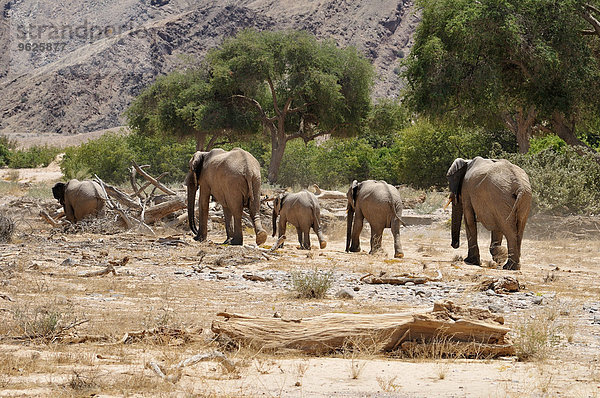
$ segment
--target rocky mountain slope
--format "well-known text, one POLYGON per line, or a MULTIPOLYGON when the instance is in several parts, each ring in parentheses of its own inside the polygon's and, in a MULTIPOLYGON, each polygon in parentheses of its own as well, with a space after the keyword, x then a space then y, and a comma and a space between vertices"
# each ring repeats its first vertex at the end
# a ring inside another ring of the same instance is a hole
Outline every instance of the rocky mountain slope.
POLYGON ((0 0, 0 134, 20 137, 49 133, 66 135, 100 130, 124 124, 123 113, 133 97, 157 77, 205 55, 206 51, 243 28, 270 29, 305 29, 322 38, 333 38, 341 45, 354 45, 373 61, 378 73, 374 96, 398 96, 401 84, 394 70, 411 45, 413 33, 418 20, 412 0, 353 1, 347 0, 241 0, 237 1, 145 0, 125 0, 117 2, 106 0, 75 0, 68 2, 9 0, 0 0))

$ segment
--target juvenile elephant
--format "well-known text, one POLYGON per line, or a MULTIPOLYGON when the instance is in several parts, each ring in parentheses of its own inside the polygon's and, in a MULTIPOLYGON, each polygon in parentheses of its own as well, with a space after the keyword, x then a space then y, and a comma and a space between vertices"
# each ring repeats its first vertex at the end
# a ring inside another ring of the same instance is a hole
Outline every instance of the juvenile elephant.
POLYGON ((296 227, 298 236, 298 240, 302 249, 310 250, 311 246, 310 241, 310 228, 312 227, 318 237, 320 248, 324 249, 327 244, 322 234, 320 227, 320 207, 317 199, 313 193, 305 190, 297 193, 286 193, 275 198, 272 217, 273 231, 273 237, 277 232, 277 218, 279 215, 279 237, 285 235, 287 221, 296 227))
POLYGON ((394 239, 394 257, 402 259, 403 253, 400 238, 400 225, 403 224, 401 218, 403 207, 401 198, 397 189, 384 181, 367 180, 359 183, 355 179, 347 193, 348 204, 347 209, 347 231, 346 252, 360 252, 360 236, 363 226, 363 219, 366 218, 371 227, 371 255, 381 248, 382 235, 384 228, 391 228, 394 239))
POLYGON ((61 182, 56 184, 52 189, 53 195, 64 208, 65 216, 70 222, 75 223, 90 215, 102 215, 105 205, 106 197, 102 189, 98 183, 89 180, 79 181, 76 179, 72 179, 65 184, 61 182))
POLYGON ((490 251, 495 261, 500 261, 502 254, 506 254, 501 245, 503 237, 506 237, 508 249, 508 259, 502 268, 510 270, 520 270, 521 244, 524 230, 530 211, 532 192, 528 176, 522 169, 506 160, 486 159, 478 157, 471 160, 456 159, 448 171, 447 176, 450 186, 452 205, 452 247, 458 249, 462 219, 464 215, 468 245, 468 255, 464 262, 480 266, 480 257, 477 239, 477 221, 481 222, 484 227, 491 231, 490 251))
POLYGON ((200 241, 206 240, 209 203, 211 195, 223 208, 227 238, 225 243, 236 245, 242 245, 243 241, 242 230, 242 214, 244 206, 248 208, 254 227, 256 235, 256 243, 260 245, 266 241, 267 234, 263 227, 259 217, 261 176, 259 163, 251 154, 239 148, 235 148, 228 152, 221 149, 214 149, 208 152, 196 152, 192 157, 189 163, 189 171, 186 178, 188 220, 191 230, 196 235, 194 239, 200 241), (199 225, 195 224, 195 199, 197 190, 199 190, 198 204, 199 212, 199 225))

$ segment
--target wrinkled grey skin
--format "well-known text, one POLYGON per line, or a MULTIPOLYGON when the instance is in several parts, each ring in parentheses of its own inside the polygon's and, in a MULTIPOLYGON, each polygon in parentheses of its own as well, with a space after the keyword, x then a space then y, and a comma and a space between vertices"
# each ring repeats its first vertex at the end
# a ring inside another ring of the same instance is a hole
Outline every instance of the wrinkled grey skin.
POLYGON ((508 259, 502 268, 510 270, 520 270, 521 242, 531 206, 532 192, 528 176, 522 169, 506 160, 485 159, 478 156, 472 160, 466 160, 459 158, 454 161, 447 174, 450 187, 452 203, 452 248, 459 248, 461 223, 464 216, 468 245, 468 256, 464 261, 470 264, 481 265, 477 237, 477 222, 481 222, 484 227, 491 231, 490 252, 496 262, 501 261, 506 252, 501 245, 503 237, 506 237, 508 249, 508 259))
POLYGON ((310 239, 310 228, 312 227, 318 238, 321 250, 326 247, 326 242, 322 234, 320 227, 320 207, 317 199, 315 195, 308 191, 304 190, 297 193, 287 193, 277 196, 274 201, 272 218, 273 226, 273 237, 277 232, 277 218, 279 215, 279 230, 278 237, 285 235, 287 222, 294 225, 297 231, 299 244, 301 249, 310 250, 311 246, 310 239))
POLYGON ((347 193, 348 202, 347 211, 347 233, 346 252, 360 252, 360 243, 359 239, 363 226, 363 221, 365 217, 371 226, 371 246, 370 255, 381 249, 381 241, 384 228, 391 228, 394 239, 394 257, 402 259, 403 253, 400 238, 400 228, 403 205, 399 192, 395 187, 383 181, 366 180, 359 184, 355 179, 347 193))
POLYGON ((223 207, 227 237, 225 244, 243 245, 242 226, 242 214, 244 206, 248 208, 254 227, 256 235, 256 242, 259 246, 266 241, 267 234, 263 227, 259 217, 261 176, 259 163, 251 154, 239 148, 235 148, 228 152, 221 149, 214 149, 209 152, 196 152, 190 160, 188 174, 186 178, 188 219, 189 225, 195 236, 194 240, 203 241, 207 239, 207 226, 210 195, 223 207), (199 222, 197 227, 195 221, 195 203, 196 191, 199 191, 198 203, 199 213, 199 222))
POLYGON ((65 183, 57 183, 52 189, 54 198, 58 200, 63 207, 66 217, 70 222, 75 223, 90 215, 94 216, 103 215, 106 201, 106 197, 98 183, 89 180, 79 181, 75 178, 65 183))

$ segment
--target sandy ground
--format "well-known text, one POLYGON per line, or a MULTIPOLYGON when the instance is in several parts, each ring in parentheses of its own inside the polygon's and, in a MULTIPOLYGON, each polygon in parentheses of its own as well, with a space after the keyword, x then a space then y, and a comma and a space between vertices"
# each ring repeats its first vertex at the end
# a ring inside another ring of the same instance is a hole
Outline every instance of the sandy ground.
MULTIPOLYGON (((532 227, 523 243, 522 270, 509 273, 526 286, 527 297, 542 297, 539 305, 516 306, 524 296, 506 294, 499 309, 517 340, 519 328, 536 318, 545 321, 536 327, 550 330, 537 357, 524 363, 514 359, 408 358, 392 353, 384 355, 366 350, 333 354, 326 357, 307 356, 297 352, 264 352, 246 346, 231 351, 214 341, 210 326, 221 310, 268 317, 277 311, 285 317, 304 317, 333 312, 352 313, 382 313, 431 308, 431 299, 414 295, 403 285, 376 291, 358 282, 361 275, 381 272, 435 275, 439 269, 446 285, 465 287, 451 297, 457 304, 489 306, 486 296, 475 288, 480 277, 507 275, 506 271, 489 268, 491 257, 485 248, 490 237, 481 230, 480 246, 485 267, 468 266, 454 258, 465 253, 465 246, 453 251, 446 223, 402 228, 405 259, 392 259, 392 239, 388 231, 384 238, 385 254, 344 253, 344 225, 332 225, 326 232, 328 248, 309 252, 296 249, 295 242, 286 243, 279 256, 236 264, 236 248, 217 245, 226 238, 218 225, 209 234, 212 242, 197 243, 185 229, 156 226, 154 235, 135 232, 116 232, 100 223, 66 231, 51 228, 40 220, 37 205, 51 210, 57 206, 52 198, 30 198, 25 187, 8 187, 3 194, 0 208, 10 213, 18 221, 12 243, 0 245, 0 315, 0 396, 151 396, 384 397, 399 396, 414 397, 597 396, 600 389, 600 290, 599 286, 600 238, 572 227, 549 239, 544 231, 532 227), (246 273, 284 275, 300 270, 317 269, 336 271, 332 288, 324 300, 296 299, 287 282, 250 282, 240 277, 246 273), (147 365, 154 361, 170 373, 171 366, 195 354, 220 349, 236 364, 232 373, 213 361, 187 366, 173 382, 159 378, 147 365), (43 327, 53 315, 63 326, 81 320, 87 321, 69 331, 72 341, 29 339, 20 342, 13 339, 43 327), (149 337, 132 343, 120 343, 125 333, 161 327, 196 332, 180 336, 149 337), (117 275, 81 277, 86 273, 103 269, 111 261, 119 263, 127 256, 127 263, 117 267, 117 275), (349 300, 337 299, 334 294, 344 286, 360 287, 356 298, 349 300), (210 257, 219 256, 226 260, 203 269, 210 257), (74 342, 83 336, 97 336, 80 343, 74 342)), ((251 232, 246 230, 245 243, 254 242, 251 232)), ((363 250, 368 250, 368 235, 363 235, 363 250)), ((565 227, 559 224, 545 226, 550 231, 565 227)))

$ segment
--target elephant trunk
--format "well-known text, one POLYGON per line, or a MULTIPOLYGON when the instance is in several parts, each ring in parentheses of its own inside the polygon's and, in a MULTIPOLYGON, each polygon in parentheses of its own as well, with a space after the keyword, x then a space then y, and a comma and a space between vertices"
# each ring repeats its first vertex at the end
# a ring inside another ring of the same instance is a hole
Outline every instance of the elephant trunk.
POLYGON ((451 233, 452 241, 451 246, 456 249, 460 246, 460 234, 461 226, 463 215, 463 210, 462 203, 457 199, 455 195, 452 195, 452 205, 451 228, 451 233))
POLYGON ((188 223, 192 232, 196 235, 198 234, 198 229, 196 225, 195 218, 195 200, 197 188, 197 183, 195 173, 192 171, 190 171, 187 176, 186 180, 187 190, 187 203, 188 223))
POLYGON ((272 236, 275 237, 277 232, 277 221, 278 213, 276 209, 276 207, 273 208, 272 217, 272 236))
POLYGON ((354 211, 353 207, 349 204, 348 203, 347 212, 347 232, 346 247, 345 251, 348 252, 350 251, 351 242, 351 238, 353 223, 354 215, 354 211))

